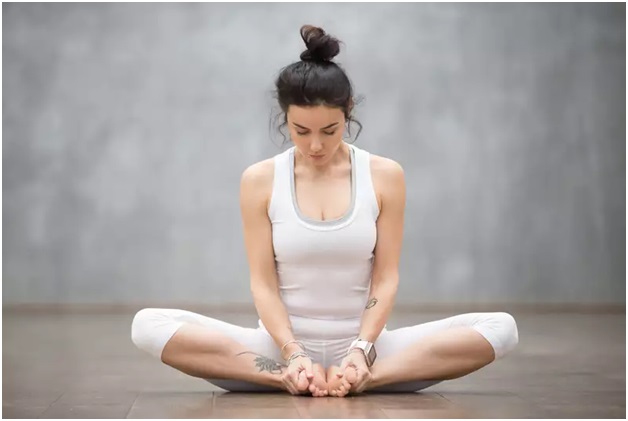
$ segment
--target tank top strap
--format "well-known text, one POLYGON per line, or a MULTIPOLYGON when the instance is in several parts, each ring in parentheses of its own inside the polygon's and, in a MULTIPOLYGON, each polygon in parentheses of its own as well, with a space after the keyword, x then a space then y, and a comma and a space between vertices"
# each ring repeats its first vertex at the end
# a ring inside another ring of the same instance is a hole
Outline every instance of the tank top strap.
POLYGON ((379 208, 372 180, 370 161, 371 157, 369 152, 351 144, 348 145, 355 151, 356 176, 357 180, 356 185, 358 197, 364 207, 370 210, 373 220, 376 220, 379 214, 379 208))
POLYGON ((272 191, 268 214, 272 222, 273 221, 279 218, 283 219, 286 209, 290 209, 291 188, 290 183, 290 161, 289 163, 290 152, 295 146, 275 155, 274 158, 274 171, 272 191))

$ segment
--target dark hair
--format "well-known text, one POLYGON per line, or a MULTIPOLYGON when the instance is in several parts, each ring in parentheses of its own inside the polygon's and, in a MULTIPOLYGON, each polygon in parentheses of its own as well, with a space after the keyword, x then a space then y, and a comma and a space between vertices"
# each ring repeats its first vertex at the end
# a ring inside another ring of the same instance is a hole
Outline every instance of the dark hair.
POLYGON ((285 141, 285 136, 280 129, 287 124, 287 113, 289 105, 307 106, 325 105, 342 109, 349 126, 348 133, 350 137, 350 123, 355 122, 359 127, 356 140, 362 129, 361 123, 351 116, 351 112, 358 101, 353 96, 353 89, 350 81, 344 70, 332 60, 340 51, 340 41, 326 33, 323 29, 310 25, 303 25, 299 31, 307 49, 300 54, 301 60, 284 67, 275 81, 275 96, 282 111, 276 117, 284 116, 283 123, 278 127, 285 141))

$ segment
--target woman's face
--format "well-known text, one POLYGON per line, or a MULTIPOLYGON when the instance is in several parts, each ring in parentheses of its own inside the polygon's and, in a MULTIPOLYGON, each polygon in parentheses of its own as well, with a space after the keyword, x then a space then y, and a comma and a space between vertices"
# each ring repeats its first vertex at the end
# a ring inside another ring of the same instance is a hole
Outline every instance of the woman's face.
POLYGON ((345 128, 345 118, 342 109, 322 105, 305 107, 290 105, 287 112, 287 124, 289 128, 290 136, 297 149, 303 156, 307 160, 314 165, 322 165, 328 162, 341 144, 345 128))

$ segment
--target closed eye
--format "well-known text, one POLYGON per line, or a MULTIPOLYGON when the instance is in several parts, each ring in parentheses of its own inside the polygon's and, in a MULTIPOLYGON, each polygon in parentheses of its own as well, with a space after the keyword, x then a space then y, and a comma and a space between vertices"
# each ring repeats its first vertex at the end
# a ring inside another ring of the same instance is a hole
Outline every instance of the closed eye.
MULTIPOLYGON (((337 132, 335 131, 331 132, 322 132, 326 135, 330 136, 335 134, 337 132)), ((297 130, 297 134, 303 136, 309 134, 309 132, 298 132, 297 130)))

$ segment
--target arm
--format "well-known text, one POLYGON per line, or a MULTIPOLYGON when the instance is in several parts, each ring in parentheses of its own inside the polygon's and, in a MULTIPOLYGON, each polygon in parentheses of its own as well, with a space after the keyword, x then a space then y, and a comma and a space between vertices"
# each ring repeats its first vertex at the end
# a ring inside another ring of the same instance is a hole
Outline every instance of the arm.
POLYGON ((359 338, 372 342, 377 339, 384 327, 393 307, 399 280, 399 273, 398 269, 402 243, 405 203, 406 195, 404 173, 402 167, 396 162, 392 160, 378 157, 379 162, 373 165, 374 171, 373 181, 377 191, 381 191, 381 208, 377 223, 377 240, 374 253, 374 260, 369 298, 362 317, 359 338))
MULTIPOLYGON (((242 173, 240 191, 240 204, 245 244, 250 273, 250 286, 255 306, 261 320, 278 347, 289 341, 294 339, 288 315, 279 293, 272 238, 271 224, 266 211, 272 190, 272 183, 274 168, 273 163, 266 160, 250 166, 242 173)), ((283 357, 287 357, 293 352, 301 349, 297 344, 293 343, 287 346, 283 353, 283 357)))

